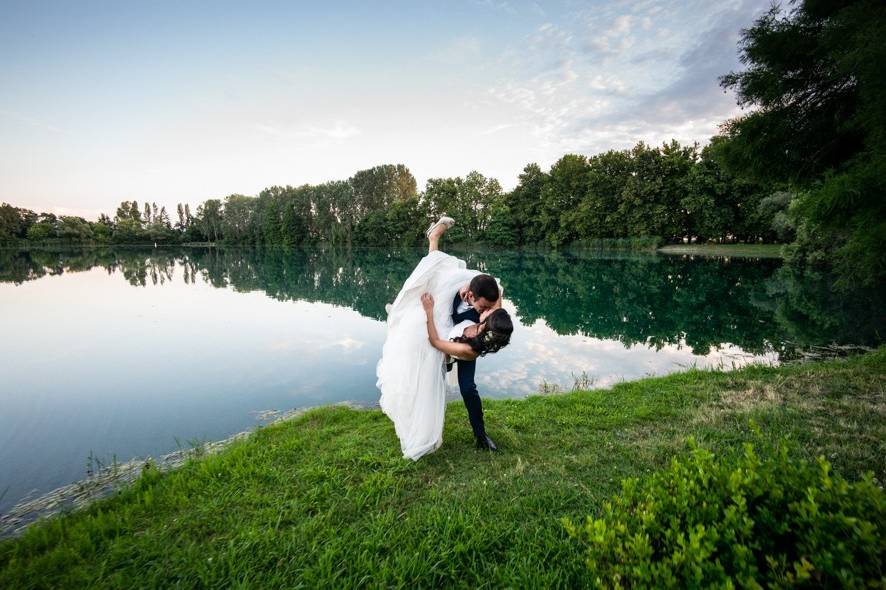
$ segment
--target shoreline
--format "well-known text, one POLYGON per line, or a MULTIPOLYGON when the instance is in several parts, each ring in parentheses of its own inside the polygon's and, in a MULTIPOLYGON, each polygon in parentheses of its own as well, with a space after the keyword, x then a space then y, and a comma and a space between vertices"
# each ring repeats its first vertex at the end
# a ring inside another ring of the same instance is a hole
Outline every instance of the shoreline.
MULTIPOLYGON (((514 247, 503 247, 482 243, 455 242, 447 246, 453 251, 473 251, 477 248, 496 250, 531 252, 558 252, 569 253, 602 252, 655 255, 655 254, 769 258, 784 258, 780 250, 787 244, 746 244, 742 243, 730 244, 666 244, 661 246, 645 245, 638 247, 610 245, 582 244, 568 244, 558 248, 542 245, 526 244, 514 247)), ((208 242, 185 242, 181 243, 82 243, 43 243, 8 245, 0 245, 0 249, 15 250, 50 250, 73 249, 122 248, 147 249, 176 248, 285 248, 299 250, 386 250, 386 247, 360 244, 334 246, 328 243, 302 244, 298 245, 266 244, 261 245, 238 243, 208 242)), ((424 249, 423 245, 401 246, 404 249, 424 249)))
POLYGON ((716 453, 736 452, 752 435, 747 423, 750 418, 770 437, 788 436, 797 443, 801 458, 827 457, 835 472, 852 481, 870 469, 879 483, 886 480, 886 346, 866 354, 831 360, 769 367, 753 365, 732 371, 693 370, 618 384, 605 389, 484 402, 487 430, 503 451, 495 454, 474 450, 461 401, 448 403, 442 448, 416 462, 403 460, 391 422, 377 409, 354 411, 349 407, 323 406, 257 429, 215 453, 195 458, 170 471, 144 470, 133 484, 76 512, 51 518, 0 544, 0 585, 85 586, 118 587, 135 578, 147 586, 216 585, 235 579, 260 587, 303 585, 355 585, 371 576, 379 585, 467 585, 573 586, 583 578, 583 561, 563 531, 559 518, 581 519, 598 511, 626 477, 644 477, 667 466, 691 435, 716 453))
POLYGON ((660 247, 655 251, 660 254, 669 255, 711 256, 734 257, 743 257, 783 259, 782 249, 784 244, 673 244, 660 247))
MULTIPOLYGON (((323 408, 342 406, 359 411, 378 409, 378 404, 367 405, 345 400, 321 405, 282 410, 267 410, 256 413, 256 420, 273 419, 219 440, 207 441, 189 449, 180 449, 158 456, 133 457, 123 462, 101 466, 96 472, 38 495, 27 494, 4 512, 0 512, 0 541, 16 537, 41 518, 82 510, 95 502, 106 498, 136 481, 148 464, 162 473, 181 467, 187 460, 220 453, 232 443, 253 434, 259 429, 297 418, 307 412, 323 408)), ((744 366, 728 368, 724 365, 698 368, 694 365, 682 365, 683 368, 663 375, 655 375, 620 381, 620 383, 634 383, 694 370, 722 372, 734 371, 747 366, 775 367, 790 363, 820 361, 839 356, 871 352, 871 348, 850 346, 838 349, 822 348, 819 356, 810 355, 788 362, 767 361, 762 358, 750 361, 744 366)), ((485 398, 487 403, 493 400, 521 400, 536 396, 556 396, 578 391, 606 391, 610 387, 579 387, 577 379, 571 388, 542 382, 537 391, 520 397, 500 398, 485 398)), ((455 396, 445 402, 461 407, 462 402, 455 396)))
POLYGON ((248 437, 261 428, 294 419, 318 407, 344 406, 356 410, 369 409, 352 402, 344 401, 321 406, 298 408, 280 412, 273 410, 262 412, 256 418, 261 420, 274 415, 270 421, 215 441, 208 441, 189 449, 180 449, 159 456, 135 457, 124 462, 102 467, 89 476, 54 489, 34 497, 28 494, 0 515, 0 542, 20 536, 41 518, 50 518, 84 509, 93 503, 109 497, 116 492, 135 482, 146 468, 152 468, 163 473, 179 468, 190 459, 218 454, 234 442, 248 437))

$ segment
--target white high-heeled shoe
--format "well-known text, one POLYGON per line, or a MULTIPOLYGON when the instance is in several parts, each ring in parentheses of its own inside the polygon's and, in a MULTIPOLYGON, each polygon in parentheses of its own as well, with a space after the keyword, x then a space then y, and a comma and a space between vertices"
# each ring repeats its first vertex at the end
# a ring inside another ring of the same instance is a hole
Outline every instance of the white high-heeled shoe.
POLYGON ((455 221, 453 218, 446 216, 441 216, 437 222, 431 224, 426 231, 426 237, 430 237, 430 234, 434 228, 440 225, 446 225, 448 228, 454 225, 455 221))

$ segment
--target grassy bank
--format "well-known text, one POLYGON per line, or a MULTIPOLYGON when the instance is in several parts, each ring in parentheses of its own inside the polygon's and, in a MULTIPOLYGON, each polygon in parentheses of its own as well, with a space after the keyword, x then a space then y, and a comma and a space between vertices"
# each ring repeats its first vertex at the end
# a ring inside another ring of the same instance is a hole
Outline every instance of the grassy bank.
POLYGON ((658 248, 658 252, 665 254, 713 256, 751 257, 760 258, 781 258, 782 244, 690 244, 678 245, 669 245, 658 248))
POLYGON ((585 573, 582 554, 570 541, 559 520, 563 516, 578 520, 597 511, 605 499, 619 490, 620 479, 661 469, 675 453, 683 453, 685 437, 690 434, 709 449, 726 453, 752 437, 747 420, 752 417, 767 435, 794 437, 803 456, 826 455, 838 472, 852 481, 868 469, 882 482, 886 474, 886 347, 851 359, 774 368, 752 367, 728 373, 697 371, 621 384, 607 390, 484 402, 489 433, 504 451, 496 455, 475 450, 462 403, 448 405, 443 448, 415 463, 401 459, 392 425, 380 411, 360 411, 339 407, 316 409, 292 421, 264 428, 220 454, 193 461, 173 473, 143 476, 132 488, 86 510, 30 529, 23 537, 0 543, 0 587, 158 587, 340 587, 363 586, 560 587, 582 585, 585 573))

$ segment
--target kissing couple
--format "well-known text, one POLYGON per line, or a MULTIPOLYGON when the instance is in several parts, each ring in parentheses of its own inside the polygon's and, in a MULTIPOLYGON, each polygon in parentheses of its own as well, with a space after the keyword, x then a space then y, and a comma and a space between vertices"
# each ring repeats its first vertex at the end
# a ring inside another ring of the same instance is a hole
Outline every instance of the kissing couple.
POLYGON ((499 350, 508 344, 513 330, 513 323, 507 311, 501 308, 502 290, 494 277, 466 268, 466 262, 439 250, 439 238, 455 223, 452 218, 443 216, 426 231, 430 250, 406 280, 394 302, 388 306, 387 333, 381 357, 377 365, 377 385, 381 392, 379 403, 382 410, 393 422, 405 458, 416 459, 441 447, 446 403, 446 372, 457 370, 459 388, 465 404, 477 447, 494 451, 498 448, 485 431, 481 400, 474 381, 477 358, 499 350))

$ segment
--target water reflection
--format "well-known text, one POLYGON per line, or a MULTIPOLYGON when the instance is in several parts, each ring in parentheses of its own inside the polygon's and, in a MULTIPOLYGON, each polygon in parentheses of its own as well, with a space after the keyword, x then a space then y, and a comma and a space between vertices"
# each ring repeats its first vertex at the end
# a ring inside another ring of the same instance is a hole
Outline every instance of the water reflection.
MULTIPOLYGON (((835 343, 872 345, 881 341, 884 325, 882 306, 885 298, 875 290, 835 294, 830 288, 830 277, 813 273, 797 274, 773 259, 707 258, 684 256, 606 255, 581 253, 484 251, 457 253, 472 266, 500 277, 522 323, 527 326, 541 320, 559 335, 581 335, 621 342, 626 348, 639 344, 659 350, 666 345, 688 345, 694 354, 703 355, 727 343, 753 354, 776 353, 781 359, 792 357, 797 347, 835 343)), ((231 248, 99 248, 78 250, 0 250, 0 280, 17 283, 101 266, 110 274, 119 272, 132 286, 161 285, 172 280, 177 266, 186 285, 198 281, 242 292, 261 290, 274 299, 329 303, 353 309, 365 317, 384 321, 384 304, 390 302, 422 253, 416 250, 389 251, 366 249, 353 251, 231 248)))
MULTIPOLYGON (((423 252, 416 250, 339 252, 318 250, 219 248, 95 248, 75 250, 0 250, 0 472, 0 511, 34 490, 42 493, 82 477, 89 454, 108 460, 167 453, 192 440, 218 440, 254 426, 257 410, 282 410, 347 400, 369 405, 377 402, 374 370, 384 338, 384 305, 392 300, 423 252)), ((724 259, 538 252, 479 251, 460 253, 470 265, 500 277, 505 287, 505 305, 518 319, 511 346, 480 361, 477 378, 482 397, 523 396, 544 386, 569 389, 577 377, 587 386, 607 386, 615 382, 697 366, 733 367, 753 361, 776 362, 795 355, 801 347, 827 343, 877 344, 883 331, 882 298, 871 292, 837 296, 829 290, 827 277, 794 275, 772 260, 724 259)))

